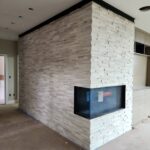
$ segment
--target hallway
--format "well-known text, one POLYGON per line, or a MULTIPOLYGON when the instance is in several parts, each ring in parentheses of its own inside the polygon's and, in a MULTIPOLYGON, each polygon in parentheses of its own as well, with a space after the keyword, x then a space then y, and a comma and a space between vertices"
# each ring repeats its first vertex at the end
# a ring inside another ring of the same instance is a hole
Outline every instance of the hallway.
POLYGON ((74 144, 59 135, 51 130, 40 123, 29 117, 21 112, 17 109, 17 105, 10 105, 4 106, 0 106, 0 149, 3 150, 80 150, 80 148, 74 144))

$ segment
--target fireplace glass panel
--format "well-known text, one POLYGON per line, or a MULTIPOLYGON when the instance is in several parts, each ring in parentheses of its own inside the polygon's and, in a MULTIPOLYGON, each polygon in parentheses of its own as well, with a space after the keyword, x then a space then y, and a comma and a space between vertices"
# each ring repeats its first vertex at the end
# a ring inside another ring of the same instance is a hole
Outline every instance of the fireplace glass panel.
POLYGON ((115 86, 111 87, 108 87, 91 89, 79 87, 75 87, 75 91, 74 108, 74 113, 86 118, 90 119, 101 116, 114 111, 125 108, 125 86, 115 86))

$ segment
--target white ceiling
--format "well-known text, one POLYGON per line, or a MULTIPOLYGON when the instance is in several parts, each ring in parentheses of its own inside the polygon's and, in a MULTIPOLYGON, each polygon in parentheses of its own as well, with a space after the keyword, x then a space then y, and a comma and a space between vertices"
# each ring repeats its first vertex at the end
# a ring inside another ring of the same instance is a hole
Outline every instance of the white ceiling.
POLYGON ((35 26, 53 16, 59 13, 68 8, 76 3, 77 3, 81 0, 0 0, 0 38, 13 40, 17 40, 17 35, 35 26), (27 9, 30 8, 34 8, 34 11, 31 11, 27 9), (23 18, 22 19, 17 16, 23 16, 23 18), (12 24, 13 21, 16 24, 12 24), (4 34, 6 31, 6 35, 4 34), (11 38, 10 36, 11 34, 11 38))
MULTIPOLYGON (((55 15, 59 13, 82 0, 10 0, 0 0, 0 38, 12 40, 17 40, 19 34, 29 29, 55 15), (27 9, 31 7, 31 8, 34 8, 34 12, 27 9), (24 18, 19 18, 18 16, 22 16, 24 18), (12 22, 14 23, 16 24, 12 24, 12 22)), ((136 27, 137 27, 150 33, 150 11, 148 12, 141 12, 140 13, 139 8, 144 6, 146 5, 150 5, 150 0, 103 0, 105 1, 119 9, 134 17, 135 17, 135 21, 136 27)))
POLYGON ((144 6, 150 6, 150 0, 103 0, 106 2, 116 7, 117 8, 118 8, 124 12, 130 15, 135 18, 135 23, 136 27, 141 29, 149 33, 150 33, 150 11, 146 12, 142 12, 138 9, 144 6))

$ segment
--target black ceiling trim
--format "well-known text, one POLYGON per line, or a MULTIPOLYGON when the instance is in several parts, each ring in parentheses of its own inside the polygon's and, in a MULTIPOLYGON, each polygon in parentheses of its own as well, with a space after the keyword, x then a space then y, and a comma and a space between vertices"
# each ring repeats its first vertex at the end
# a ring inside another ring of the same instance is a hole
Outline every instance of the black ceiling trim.
POLYGON ((102 0, 93 0, 94 2, 100 5, 105 8, 110 10, 119 15, 133 22, 134 22, 135 18, 134 18, 120 10, 111 5, 107 3, 102 0))
POLYGON ((82 7, 92 1, 90 0, 82 0, 82 1, 67 9, 53 17, 48 19, 48 20, 45 21, 34 27, 23 33, 18 36, 21 37, 22 37, 40 28, 58 19, 62 17, 67 15, 73 11, 82 7))
POLYGON ((82 7, 92 1, 93 0, 82 0, 82 1, 67 9, 60 13, 55 16, 54 16, 51 18, 50 18, 47 20, 34 27, 23 33, 18 36, 21 37, 22 37, 40 28, 58 19, 76 10, 82 7))
POLYGON ((95 2, 103 7, 112 11, 117 14, 122 16, 131 21, 134 22, 134 18, 125 13, 118 9, 105 2, 102 0, 82 0, 82 1, 78 3, 66 10, 47 20, 34 27, 19 35, 19 37, 22 37, 42 27, 62 17, 82 7, 92 1, 95 2))

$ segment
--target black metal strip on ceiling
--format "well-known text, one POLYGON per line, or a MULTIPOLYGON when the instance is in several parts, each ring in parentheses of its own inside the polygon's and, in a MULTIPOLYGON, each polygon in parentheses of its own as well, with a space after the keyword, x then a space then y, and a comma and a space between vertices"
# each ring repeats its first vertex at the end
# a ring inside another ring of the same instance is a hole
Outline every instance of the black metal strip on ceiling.
POLYGON ((32 32, 33 32, 38 29, 58 19, 65 16, 74 11, 80 8, 93 1, 94 2, 100 5, 105 8, 110 10, 115 13, 133 22, 134 22, 134 18, 125 13, 118 9, 107 3, 102 0, 82 0, 82 1, 69 8, 58 14, 52 17, 36 26, 30 29, 19 35, 19 37, 22 37, 32 32))
POLYGON ((111 5, 107 3, 102 0, 93 0, 94 2, 100 5, 105 8, 110 10, 115 13, 133 22, 134 22, 135 18, 134 18, 120 10, 111 5))

